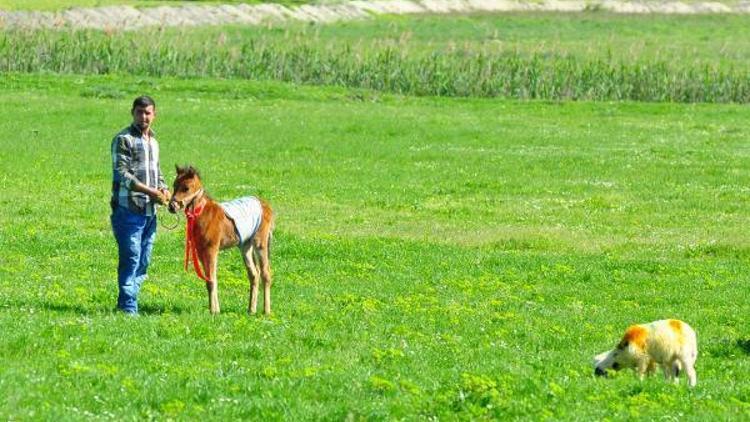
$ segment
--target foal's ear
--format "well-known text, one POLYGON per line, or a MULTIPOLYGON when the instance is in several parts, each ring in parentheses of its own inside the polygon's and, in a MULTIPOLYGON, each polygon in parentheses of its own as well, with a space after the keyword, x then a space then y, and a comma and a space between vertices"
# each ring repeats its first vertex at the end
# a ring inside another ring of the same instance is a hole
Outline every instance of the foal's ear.
POLYGON ((188 165, 183 169, 185 174, 189 177, 194 177, 196 176, 200 178, 200 177, 199 173, 197 169, 191 165, 188 165))

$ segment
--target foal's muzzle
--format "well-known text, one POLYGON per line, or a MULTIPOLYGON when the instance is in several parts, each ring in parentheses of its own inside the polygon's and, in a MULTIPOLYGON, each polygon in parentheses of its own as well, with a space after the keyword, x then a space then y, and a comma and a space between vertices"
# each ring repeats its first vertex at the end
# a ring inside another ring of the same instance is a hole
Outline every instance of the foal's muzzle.
POLYGON ((181 207, 181 206, 176 200, 172 199, 168 204, 168 208, 169 212, 175 214, 181 207))

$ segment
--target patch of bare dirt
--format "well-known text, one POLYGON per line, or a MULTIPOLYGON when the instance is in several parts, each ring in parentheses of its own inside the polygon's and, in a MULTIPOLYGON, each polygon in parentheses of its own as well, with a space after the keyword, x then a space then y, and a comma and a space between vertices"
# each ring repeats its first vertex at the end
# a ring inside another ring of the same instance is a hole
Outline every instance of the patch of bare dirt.
POLYGON ((507 0, 376 0, 372 1, 354 0, 335 4, 305 5, 288 7, 276 4, 204 5, 170 6, 139 8, 127 6, 113 6, 93 8, 75 8, 57 13, 48 12, 0 11, 0 27, 9 28, 22 27, 118 29, 131 30, 151 26, 163 27, 236 24, 245 25, 262 25, 295 21, 323 23, 345 20, 365 19, 376 15, 434 13, 439 14, 481 12, 544 11, 579 12, 589 10, 601 10, 615 13, 642 14, 750 13, 750 0, 732 4, 715 2, 640 2, 613 0, 586 1, 574 0, 519 1, 507 0))

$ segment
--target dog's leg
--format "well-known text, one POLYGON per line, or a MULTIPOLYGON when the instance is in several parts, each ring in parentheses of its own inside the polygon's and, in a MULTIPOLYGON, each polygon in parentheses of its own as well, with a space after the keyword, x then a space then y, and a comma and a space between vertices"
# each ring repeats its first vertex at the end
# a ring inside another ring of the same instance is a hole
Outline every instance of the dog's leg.
POLYGON ((637 364, 636 369, 636 371, 640 380, 644 380, 649 368, 649 361, 647 360, 642 360, 637 364))
POLYGON ((679 383, 680 364, 678 360, 673 361, 662 364, 663 371, 666 381, 671 382, 675 384, 679 383))
POLYGON ((686 374, 688 379, 688 385, 694 388, 697 383, 697 377, 696 372, 694 366, 695 361, 694 359, 690 361, 681 360, 682 367, 686 374))
POLYGON ((250 287, 248 309, 248 313, 254 315, 257 311, 258 286, 259 284, 259 273, 255 262, 254 249, 251 243, 249 242, 243 246, 243 256, 247 272, 249 283, 250 281, 250 287))
POLYGON ((688 379, 688 383, 690 387, 694 387, 697 383, 697 377, 696 372, 693 366, 692 365, 690 366, 686 366, 686 372, 688 379))
POLYGON ((257 249, 258 266, 260 267, 260 274, 264 284, 264 315, 271 315, 271 294, 272 276, 271 276, 269 246, 267 241, 266 244, 257 249))
POLYGON ((674 383, 677 384, 679 383, 679 379, 683 367, 679 359, 676 359, 672 364, 672 371, 674 383))
POLYGON ((656 363, 654 360, 650 360, 648 365, 646 375, 649 376, 650 376, 656 372, 656 363))
POLYGON ((671 380, 673 376, 673 372, 672 365, 670 364, 663 364, 662 367, 663 372, 664 376, 667 381, 671 380))

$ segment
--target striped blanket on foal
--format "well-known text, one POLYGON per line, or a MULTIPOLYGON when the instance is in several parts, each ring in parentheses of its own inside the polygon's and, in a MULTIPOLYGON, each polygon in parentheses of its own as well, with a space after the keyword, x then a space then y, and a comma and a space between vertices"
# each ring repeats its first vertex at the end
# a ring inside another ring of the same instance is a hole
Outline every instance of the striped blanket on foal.
POLYGON ((248 196, 219 204, 223 209, 227 217, 231 219, 234 223, 236 231, 240 239, 240 246, 253 237, 258 229, 262 218, 262 209, 261 204, 258 198, 252 196, 248 196))

